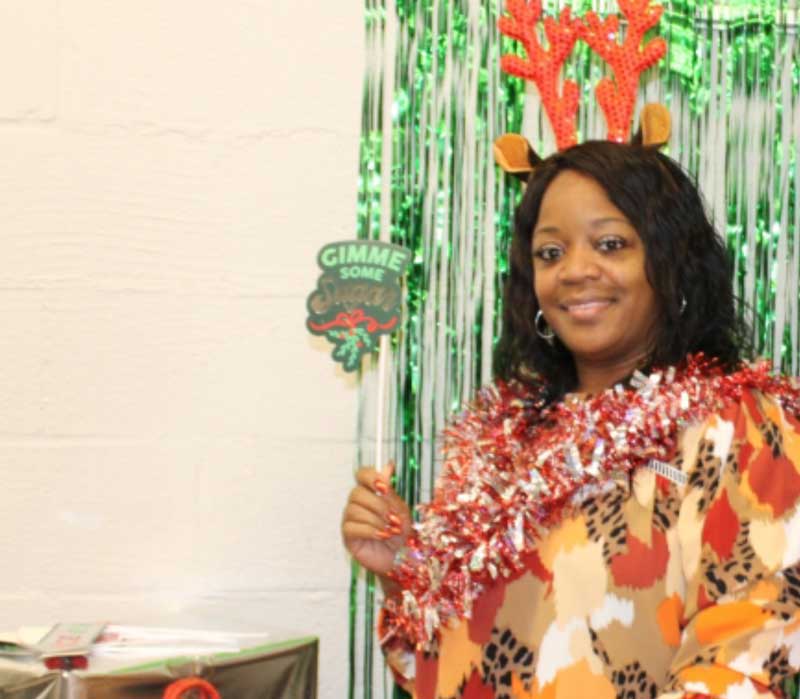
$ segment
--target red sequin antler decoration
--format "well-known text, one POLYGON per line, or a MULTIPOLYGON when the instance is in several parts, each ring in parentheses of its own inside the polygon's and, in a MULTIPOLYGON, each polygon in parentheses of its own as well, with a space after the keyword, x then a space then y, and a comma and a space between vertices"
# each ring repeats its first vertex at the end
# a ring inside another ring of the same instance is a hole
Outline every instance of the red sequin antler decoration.
POLYGON ((593 10, 586 13, 586 24, 580 24, 581 38, 610 65, 614 74, 614 81, 604 77, 597 85, 596 92, 598 102, 606 117, 609 140, 623 142, 627 140, 634 108, 638 83, 640 74, 658 62, 666 53, 667 43, 661 38, 653 39, 640 49, 640 45, 646 32, 658 23, 664 8, 658 5, 650 7, 650 0, 619 0, 618 4, 628 24, 623 44, 617 44, 619 21, 617 15, 610 15, 603 22, 593 10))
POLYGON ((499 18, 498 27, 502 33, 522 43, 528 56, 527 61, 513 55, 506 55, 501 58, 501 68, 510 74, 530 80, 537 85, 545 111, 554 129, 559 151, 577 143, 576 122, 579 95, 578 86, 574 81, 564 79, 562 93, 558 92, 559 74, 578 37, 579 23, 571 17, 570 8, 564 8, 558 21, 549 16, 544 18, 544 29, 550 48, 545 51, 540 42, 535 28, 542 15, 542 0, 532 0, 529 4, 522 0, 507 0, 507 10, 513 16, 499 18))

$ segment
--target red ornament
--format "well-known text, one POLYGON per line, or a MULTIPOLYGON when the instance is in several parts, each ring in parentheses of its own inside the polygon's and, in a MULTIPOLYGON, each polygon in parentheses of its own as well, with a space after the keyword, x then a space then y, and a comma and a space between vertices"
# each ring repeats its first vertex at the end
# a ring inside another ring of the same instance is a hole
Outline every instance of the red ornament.
POLYGON ((197 697, 200 699, 220 699, 220 695, 216 687, 208 681, 199 677, 189 677, 176 680, 170 683, 164 690, 163 695, 163 699, 183 699, 190 696, 197 697))

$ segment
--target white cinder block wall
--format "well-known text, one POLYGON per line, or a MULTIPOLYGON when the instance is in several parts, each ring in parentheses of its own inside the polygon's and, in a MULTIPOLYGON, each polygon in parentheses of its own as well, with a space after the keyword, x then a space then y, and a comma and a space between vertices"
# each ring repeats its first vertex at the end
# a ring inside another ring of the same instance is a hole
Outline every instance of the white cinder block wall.
POLYGON ((0 406, 0 566, 0 629, 59 620, 108 620, 130 623, 180 622, 201 627, 287 629, 321 636, 321 698, 345 696, 348 563, 339 545, 338 520, 352 471, 356 394, 323 349, 304 329, 305 299, 317 279, 315 253, 325 242, 354 236, 358 136, 363 68, 362 3, 309 0, 229 0, 205 3, 186 0, 4 0, 0 4, 0 406))

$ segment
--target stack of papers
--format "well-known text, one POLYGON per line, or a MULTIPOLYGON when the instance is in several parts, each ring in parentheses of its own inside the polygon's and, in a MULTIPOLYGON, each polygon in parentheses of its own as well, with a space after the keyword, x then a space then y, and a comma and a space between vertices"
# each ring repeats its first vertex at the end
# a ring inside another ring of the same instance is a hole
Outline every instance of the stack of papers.
POLYGON ((172 658, 199 658, 222 654, 232 654, 276 642, 276 637, 267 633, 223 632, 186 629, 145 627, 104 624, 61 624, 43 627, 25 627, 9 632, 0 632, 0 660, 29 663, 55 657, 73 656, 87 657, 91 669, 114 671, 126 666, 144 661, 172 658))
POLYGON ((166 657, 172 655, 208 655, 227 652, 236 653, 244 649, 268 643, 273 640, 268 633, 244 633, 178 629, 108 625, 92 647, 92 655, 109 657, 113 656, 129 658, 146 657, 166 657))
POLYGON ((54 627, 50 626, 32 626, 28 627, 21 627, 15 631, 0 632, 0 657, 12 657, 22 659, 36 657, 41 653, 37 647, 38 642, 44 638, 50 631, 54 627))

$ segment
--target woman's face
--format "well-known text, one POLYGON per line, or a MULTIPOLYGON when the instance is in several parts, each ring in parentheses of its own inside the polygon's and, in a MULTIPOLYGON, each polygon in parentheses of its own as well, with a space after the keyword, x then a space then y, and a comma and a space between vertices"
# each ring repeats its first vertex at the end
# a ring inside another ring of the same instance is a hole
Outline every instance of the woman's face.
POLYGON ((556 176, 544 194, 532 240, 534 291, 545 319, 578 363, 585 362, 619 363, 630 362, 648 354, 657 316, 657 307, 654 292, 646 276, 644 246, 636 230, 621 211, 610 201, 604 189, 593 179, 578 172, 567 170, 556 176))

